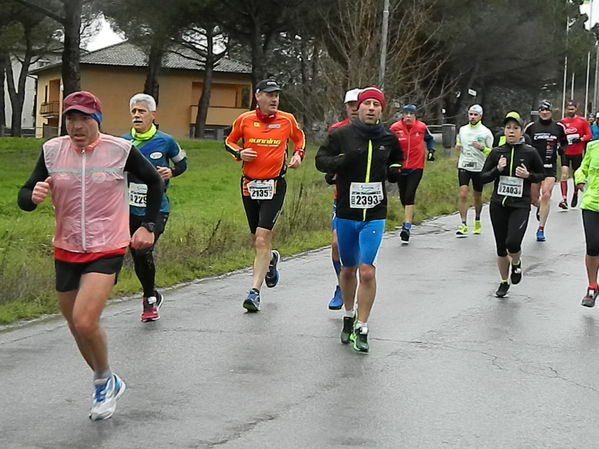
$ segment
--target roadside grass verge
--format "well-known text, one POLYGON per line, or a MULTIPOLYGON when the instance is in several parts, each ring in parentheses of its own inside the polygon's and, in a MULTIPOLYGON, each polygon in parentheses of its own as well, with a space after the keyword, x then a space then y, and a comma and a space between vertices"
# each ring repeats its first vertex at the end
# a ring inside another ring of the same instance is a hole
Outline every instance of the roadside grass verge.
MULTIPOLYGON (((239 193, 240 166, 225 153, 221 141, 180 141, 188 155, 189 170, 173 181, 169 189, 172 211, 167 227, 156 248, 157 286, 164 287, 203 277, 215 275, 250 266, 253 261, 253 250, 239 193)), ((6 168, 0 181, 0 324, 57 312, 54 285, 53 249, 51 242, 54 226, 54 218, 50 201, 46 201, 31 213, 21 211, 16 204, 17 192, 30 174, 39 154, 41 141, 33 139, 3 138, 0 142, 0 164, 6 168)), ((290 170, 287 177, 288 189, 284 210, 275 229, 274 245, 285 256, 330 244, 330 224, 332 191, 313 164, 317 147, 310 146, 301 169, 290 170)), ((434 216, 456 211, 457 179, 454 156, 446 158, 441 155, 433 164, 429 163, 417 194, 415 223, 434 216)), ((140 286, 134 273, 131 259, 128 255, 112 296, 140 293, 140 286)), ((403 211, 395 194, 390 197, 387 230, 393 229, 403 221, 403 211)))

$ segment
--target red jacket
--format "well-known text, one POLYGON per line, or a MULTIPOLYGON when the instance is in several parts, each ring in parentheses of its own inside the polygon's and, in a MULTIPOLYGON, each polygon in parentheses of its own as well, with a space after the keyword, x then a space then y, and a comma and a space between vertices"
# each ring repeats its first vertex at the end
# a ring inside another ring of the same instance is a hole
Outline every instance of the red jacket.
POLYGON ((565 155, 570 156, 582 155, 585 147, 585 143, 592 140, 592 131, 587 121, 582 116, 575 115, 573 118, 565 117, 560 121, 564 126, 566 130, 566 137, 569 143, 564 153, 565 155), (575 144, 570 144, 571 140, 576 137, 582 141, 575 144))
POLYGON ((416 119, 410 128, 406 125, 402 119, 390 126, 390 130, 396 135, 398 139, 405 158, 402 164, 402 170, 419 169, 423 169, 425 164, 426 155, 425 146, 425 138, 427 135, 427 128, 425 123, 416 119))

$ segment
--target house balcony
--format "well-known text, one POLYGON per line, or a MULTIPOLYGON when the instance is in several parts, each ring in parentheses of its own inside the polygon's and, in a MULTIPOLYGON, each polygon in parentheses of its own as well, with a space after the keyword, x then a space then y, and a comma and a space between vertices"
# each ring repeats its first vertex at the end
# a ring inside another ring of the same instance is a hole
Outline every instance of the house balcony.
POLYGON ((60 101, 51 101, 49 102, 45 102, 40 105, 40 115, 46 118, 51 117, 58 117, 60 114, 60 101))

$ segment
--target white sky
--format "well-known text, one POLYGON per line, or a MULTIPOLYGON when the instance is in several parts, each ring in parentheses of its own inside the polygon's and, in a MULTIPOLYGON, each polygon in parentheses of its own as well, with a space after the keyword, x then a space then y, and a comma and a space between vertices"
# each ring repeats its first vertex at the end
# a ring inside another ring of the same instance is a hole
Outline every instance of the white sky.
POLYGON ((106 20, 102 18, 101 21, 101 28, 98 34, 92 38, 90 40, 87 46, 87 50, 92 51, 112 45, 119 42, 123 41, 123 38, 117 34, 113 31, 110 25, 106 20))

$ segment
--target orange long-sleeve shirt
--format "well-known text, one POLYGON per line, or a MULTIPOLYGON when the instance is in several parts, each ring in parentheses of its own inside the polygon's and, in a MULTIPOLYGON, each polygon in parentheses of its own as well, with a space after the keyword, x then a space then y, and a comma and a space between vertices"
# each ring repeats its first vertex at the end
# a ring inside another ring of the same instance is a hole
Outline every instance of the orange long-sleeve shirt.
POLYGON ((251 148, 257 152, 257 158, 250 162, 243 162, 242 168, 244 176, 253 179, 273 179, 280 176, 285 166, 286 152, 288 140, 292 141, 294 145, 294 151, 305 149, 305 137, 296 120, 292 114, 277 110, 275 118, 267 122, 259 120, 256 111, 249 111, 240 115, 233 124, 232 130, 225 141, 226 149, 237 158, 238 152, 245 148, 251 148))

